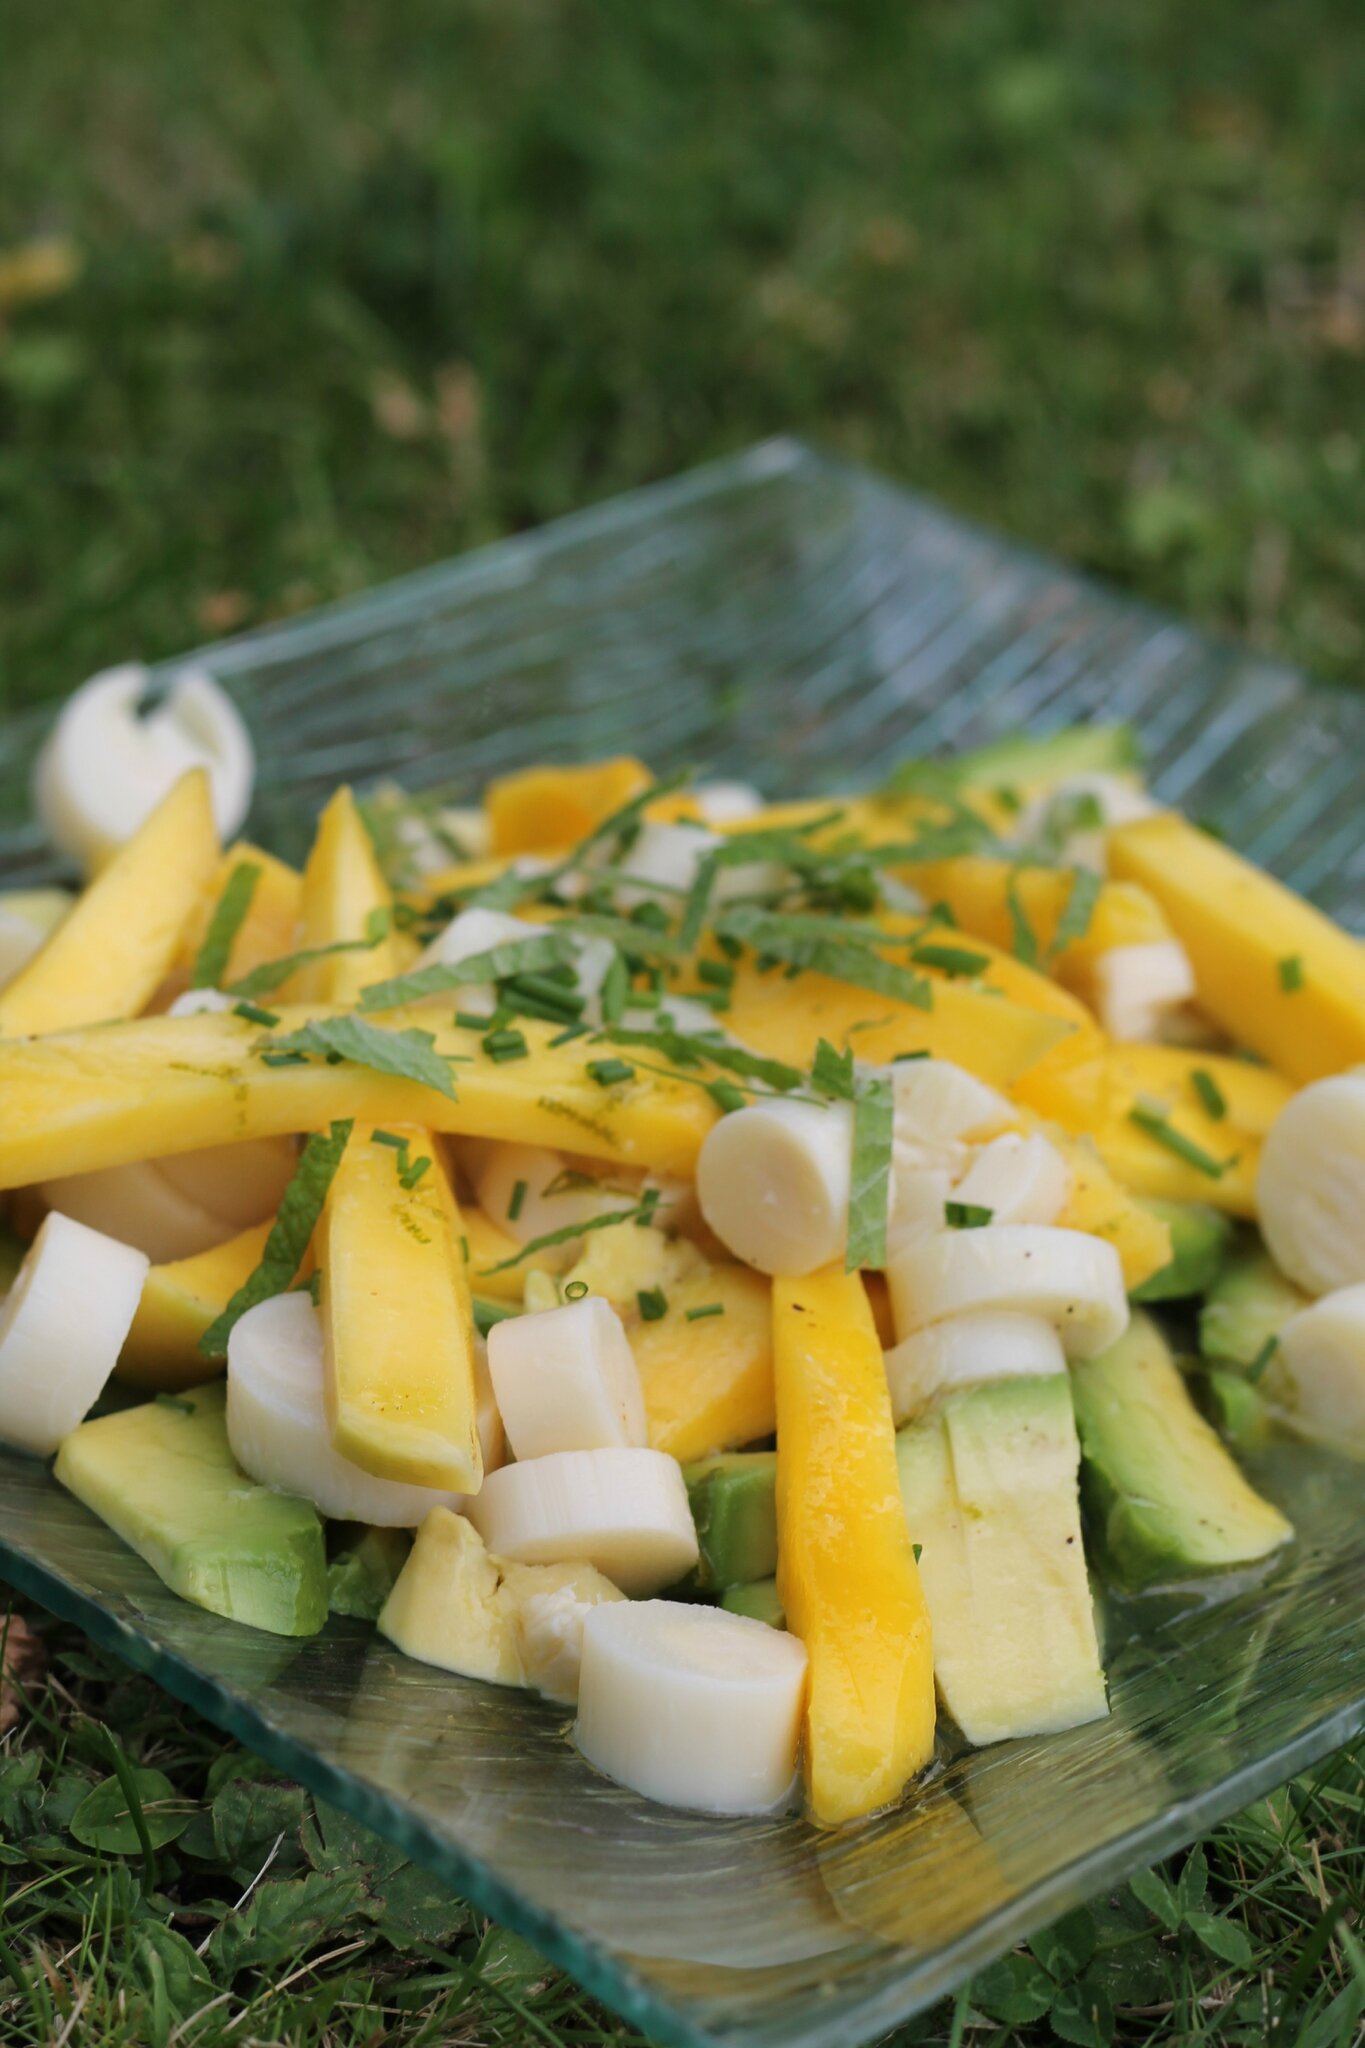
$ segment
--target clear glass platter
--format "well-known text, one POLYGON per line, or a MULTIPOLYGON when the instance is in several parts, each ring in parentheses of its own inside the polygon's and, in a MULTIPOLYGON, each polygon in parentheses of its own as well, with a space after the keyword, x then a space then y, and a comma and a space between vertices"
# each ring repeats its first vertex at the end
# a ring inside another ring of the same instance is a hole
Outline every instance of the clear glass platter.
MULTIPOLYGON (((945 1758, 896 1810, 832 1834, 793 1819, 709 1822, 649 1805, 594 1776, 564 1741, 564 1711, 407 1662, 358 1624, 335 1621, 315 1640, 287 1644, 199 1612, 173 1596, 32 1461, 0 1452, 0 1573, 435 1871, 664 2044, 850 2048, 881 2033, 1057 1914, 1177 1847, 1365 1727, 1365 1529, 1360 1468, 1284 1442, 1253 1463, 1253 1477, 1294 1519, 1300 1538, 1281 1566, 1210 1601, 1150 1598, 1107 1611, 1112 1717, 1099 1726, 945 1758)), ((263 764, 253 835, 298 854, 318 800, 341 778, 475 789, 493 772, 533 758, 584 758, 616 750, 758 780, 774 795, 874 781, 894 758, 1087 719, 1130 720, 1145 738, 1158 787, 1357 928, 1365 928, 1365 835, 1359 827, 1365 706, 1206 638, 791 442, 778 442, 327 610, 200 652, 252 720, 263 764)), ((28 819, 27 770, 45 720, 34 715, 0 733, 0 819, 0 880, 38 879, 48 868, 28 819)))

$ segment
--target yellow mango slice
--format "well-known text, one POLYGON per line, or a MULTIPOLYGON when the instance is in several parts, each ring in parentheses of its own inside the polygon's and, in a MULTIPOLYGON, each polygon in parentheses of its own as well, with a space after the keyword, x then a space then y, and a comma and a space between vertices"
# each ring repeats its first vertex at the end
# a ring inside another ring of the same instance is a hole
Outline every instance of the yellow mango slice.
POLYGON ((298 949, 303 879, 297 870, 250 842, 239 841, 225 851, 178 949, 176 966, 183 986, 206 935, 212 915, 235 868, 249 862, 260 869, 246 916, 237 930, 229 955, 225 982, 239 979, 267 961, 280 959, 298 949))
MULTIPOLYGON (((530 1056, 500 1065, 481 1051, 481 1034, 438 1022, 430 1010, 384 1012, 383 1026, 433 1032, 438 1052, 468 1061, 453 1068, 458 1098, 348 1062, 268 1066, 258 1050, 271 1042, 259 1027, 231 1013, 149 1018, 35 1040, 0 1041, 0 1189, 246 1138, 317 1129, 340 1116, 388 1126, 417 1125, 448 1133, 517 1140, 689 1177, 717 1111, 704 1090, 640 1070, 634 1080, 606 1091, 587 1075, 582 1045, 549 1046, 557 1027, 522 1019, 530 1056)), ((327 1010, 279 1008, 280 1031, 291 1031, 327 1010)))
POLYGON ((748 959, 737 964, 725 1026, 743 1044, 769 1056, 808 1067, 822 1037, 841 1049, 850 1044, 859 1058, 875 1063, 892 1060, 898 1052, 925 1049, 937 1057, 951 1059, 995 1086, 1007 1086, 1072 1032, 1072 1023, 983 992, 961 981, 935 980, 933 1008, 927 1011, 809 971, 790 981, 780 968, 761 974, 748 959))
POLYGON ((222 1370, 222 1362, 207 1361, 197 1349, 200 1338, 259 1264, 271 1226, 267 1221, 195 1256, 149 1268, 139 1305, 116 1368, 116 1377, 128 1385, 153 1391, 173 1390, 203 1381, 222 1370))
POLYGON ((411 1161, 427 1155, 432 1163, 413 1187, 402 1186, 396 1149, 354 1132, 333 1178, 318 1235, 327 1409, 335 1449, 365 1471, 403 1483, 476 1492, 484 1473, 477 1429, 474 1331, 467 1274, 460 1242, 464 1227, 441 1160, 421 1149, 430 1142, 425 1131, 397 1131, 409 1139, 411 1161))
MULTIPOLYGON (((962 930, 1008 951, 1015 943, 1014 918, 1010 906, 1012 894, 1045 958, 1052 947, 1058 924, 1072 892, 1072 869, 1021 866, 996 856, 970 855, 905 868, 904 876, 932 902, 945 902, 962 930)), ((1154 896, 1128 882, 1106 881, 1100 888, 1084 937, 1063 949, 1054 964, 1059 979, 1083 993, 1089 966, 1097 954, 1121 946, 1169 941, 1173 931, 1154 896)))
MULTIPOLYGON (((392 914, 392 897, 350 788, 342 785, 324 808, 303 874, 299 947, 306 949, 366 938, 368 920, 375 914, 392 914)), ((280 994, 284 1000, 355 1004, 363 987, 398 974, 404 962, 393 930, 378 945, 362 951, 332 954, 300 968, 280 994)))
POLYGON ((466 1264, 472 1292, 490 1300, 518 1303, 523 1299, 526 1269, 524 1265, 511 1267, 501 1272, 488 1270, 517 1255, 522 1249, 521 1244, 489 1217, 482 1208, 471 1204, 461 1206, 462 1232, 468 1254, 466 1264))
POLYGON ((645 1397, 650 1444, 685 1463, 717 1451, 741 1448, 771 1434, 775 1426, 771 1282, 740 1265, 724 1264, 696 1269, 667 1288, 667 1314, 656 1322, 633 1321, 629 1333, 645 1397), (720 1303, 724 1314, 687 1321, 688 1312, 720 1303))
POLYGON ((779 1279, 772 1283, 777 1430, 778 1591, 790 1628, 805 1644, 811 1661, 804 1752, 809 1805, 816 1821, 832 1825, 867 1813, 893 1800, 933 1755, 935 1704, 930 1620, 903 1512, 898 1482, 892 1417, 880 1344, 860 1277, 831 1268, 801 1279, 779 1279))
POLYGON ((1293 1084, 1273 1068, 1234 1057, 1200 1052, 1175 1046, 1115 1044, 1108 1049, 1103 1060, 1107 1105, 1112 1115, 1146 1098, 1164 1105, 1183 1129, 1186 1112, 1204 1113, 1204 1101, 1192 1076, 1199 1070, 1211 1080, 1226 1105, 1226 1117, 1214 1121, 1238 1133, 1263 1139, 1295 1092, 1293 1084))
POLYGON ((154 994, 170 969, 183 933, 219 863, 219 849, 206 774, 197 769, 185 775, 83 893, 46 945, 0 993, 0 1034, 7 1037, 69 1030, 105 1020, 135 1016, 154 994))
POLYGON ((1197 1112, 1184 1110, 1172 1121, 1175 1129, 1225 1166, 1216 1178, 1191 1164, 1127 1119, 1109 1118, 1094 1126, 1093 1141, 1113 1177, 1136 1195, 1171 1201, 1204 1203, 1233 1216, 1250 1219, 1256 1216, 1255 1191, 1261 1141, 1197 1112))
POLYGON ((1172 1259, 1169 1225, 1135 1202, 1128 1188, 1120 1183, 1088 1139, 1060 1131, 1054 1125, 1045 1134, 1066 1160, 1072 1179, 1066 1204, 1055 1220, 1059 1227, 1085 1231, 1107 1239, 1119 1253, 1126 1289, 1133 1290, 1162 1269, 1172 1259))
POLYGON ((646 766, 630 756, 581 765, 534 767, 489 783, 484 799, 494 854, 550 852, 571 847, 607 817, 648 787, 652 778, 646 766))
POLYGON ((1356 939, 1286 887, 1173 812, 1163 814, 1114 831, 1108 846, 1113 873, 1144 886, 1161 906, 1193 964, 1200 1006, 1238 1042, 1251 1047, 1299 1084, 1365 1061, 1365 950, 1356 939))

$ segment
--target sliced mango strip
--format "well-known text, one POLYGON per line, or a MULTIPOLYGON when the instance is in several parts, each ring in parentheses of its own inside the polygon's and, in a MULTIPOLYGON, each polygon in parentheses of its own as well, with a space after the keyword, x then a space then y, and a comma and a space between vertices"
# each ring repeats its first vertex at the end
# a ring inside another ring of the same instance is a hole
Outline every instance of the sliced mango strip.
MULTIPOLYGON (((340 787, 323 811, 303 875, 299 947, 313 948, 366 938, 368 921, 374 916, 391 917, 392 898, 350 788, 340 787)), ((354 1004, 364 986, 392 977, 407 963, 392 928, 380 943, 365 951, 332 954, 300 968, 280 994, 284 1000, 354 1004)))
POLYGON ((1255 1189, 1261 1141, 1196 1112, 1182 1109, 1172 1127, 1223 1166, 1216 1176, 1191 1163, 1127 1118, 1108 1118, 1094 1127, 1093 1141, 1111 1174, 1134 1194, 1163 1200, 1205 1203, 1231 1215, 1250 1219, 1256 1215, 1255 1189))
POLYGON ((1142 884, 1158 900, 1193 963, 1200 1006, 1238 1042, 1249 1045, 1299 1084, 1365 1061, 1365 951, 1360 942, 1286 887, 1176 814, 1166 813, 1114 831, 1108 845, 1113 873, 1142 884))
POLYGON ((1072 1023, 946 978, 933 980, 933 1008, 927 1011, 809 971, 790 981, 780 969, 761 975, 751 961, 738 963, 724 1024, 742 1044, 775 1058, 808 1067, 821 1037, 841 1048, 850 1045, 860 1059, 889 1062, 897 1053, 921 1049, 954 1061, 995 1086, 1006 1087, 1074 1031, 1072 1023))
POLYGON ((1147 1098, 1166 1106, 1183 1128, 1186 1112, 1206 1112, 1206 1099, 1194 1077, 1200 1072, 1222 1098, 1227 1114, 1215 1121, 1241 1135, 1263 1138, 1295 1092, 1293 1084, 1275 1070, 1246 1060, 1171 1046, 1116 1044, 1108 1048, 1103 1061, 1109 1110, 1112 1114, 1147 1098))
POLYGON ((667 1313, 662 1319, 631 1327, 631 1341, 645 1396, 650 1445, 685 1462, 722 1450, 741 1448, 771 1434, 775 1426, 771 1282, 746 1268, 730 1264, 704 1267, 673 1283, 667 1291, 667 1313), (723 1312, 688 1321, 689 1312, 718 1308, 723 1312))
POLYGON ((564 851, 582 839, 598 824, 649 786, 652 778, 644 764, 629 756, 576 766, 539 766, 496 780, 488 785, 484 798, 494 854, 564 851))
POLYGON ((773 1298, 777 1428, 778 1590, 791 1630, 805 1643, 811 1662, 804 1749, 810 1808, 816 1821, 831 1825, 860 1816, 894 1799, 933 1753, 935 1710, 930 1620, 900 1500, 892 1417, 880 1344, 860 1277, 831 1268, 805 1278, 774 1281, 773 1298))
POLYGON ((151 1267, 145 1280, 139 1306, 116 1368, 116 1377, 128 1385, 155 1391, 171 1391, 206 1380, 222 1369, 222 1363, 207 1361, 198 1350, 199 1340, 259 1263, 272 1224, 268 1222, 253 1227, 197 1256, 151 1267))
POLYGON ((41 951, 0 993, 0 1036, 14 1036, 69 1030, 103 1020, 135 1016, 152 997, 171 966, 184 931, 218 866, 219 849, 206 774, 196 769, 184 777, 90 885, 41 951))
POLYGON ((353 1134, 331 1184, 318 1238, 325 1348, 325 1391, 334 1447, 364 1471, 403 1483, 476 1492, 482 1481, 475 1380, 475 1335, 462 1244, 463 1224, 440 1158, 423 1149, 430 1141, 422 1129, 395 1131, 409 1140, 407 1186, 402 1171, 404 1154, 368 1135, 353 1134), (412 1170, 423 1156, 431 1162, 415 1181, 412 1170))
POLYGON ((260 869, 247 913, 234 937, 224 981, 238 980, 265 962, 286 956, 298 948, 303 878, 296 869, 248 841, 239 841, 225 851, 178 949, 176 967, 187 980, 225 887, 238 866, 249 863, 260 869))
MULTIPOLYGON (((233 1013, 143 1019, 38 1039, 0 1041, 0 1189, 241 1139, 318 1129, 340 1116, 383 1125, 423 1125, 446 1133, 513 1139, 689 1176, 717 1110, 703 1089, 640 1070, 634 1080, 605 1090, 588 1075, 582 1045, 549 1046, 557 1027, 523 1019, 529 1057, 499 1064, 482 1052, 479 1034, 439 1023, 430 1010, 384 1012, 384 1027, 432 1032, 438 1053, 467 1062, 453 1067, 458 1098, 348 1062, 269 1065, 260 1056, 271 1035, 233 1013)), ((284 1007, 277 1012, 284 1033, 334 1010, 284 1007)))
MULTIPOLYGON (((1045 958, 1052 947, 1059 921, 1072 893, 1073 871, 1060 868, 1024 867, 995 856, 972 855, 906 868, 904 876, 932 902, 945 901, 961 929, 1007 950, 1015 945, 1015 914, 1011 909, 1012 898, 1045 958)), ((1128 883, 1108 881, 1101 885, 1084 937, 1063 949, 1056 962, 1058 977, 1070 986, 1097 954, 1121 946, 1155 943, 1171 939, 1171 926, 1151 894, 1128 883)))

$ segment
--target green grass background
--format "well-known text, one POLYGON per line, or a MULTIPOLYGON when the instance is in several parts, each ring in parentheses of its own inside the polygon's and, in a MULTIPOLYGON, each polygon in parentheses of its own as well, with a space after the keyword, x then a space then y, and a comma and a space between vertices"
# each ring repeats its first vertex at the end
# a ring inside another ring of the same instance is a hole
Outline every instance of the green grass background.
MULTIPOLYGON (((65 0, 0 7, 0 709, 57 696, 101 663, 176 649, 338 595, 782 429, 799 431, 1255 644, 1350 685, 1361 673, 1365 566, 1365 42, 1358 0, 597 0, 65 0), (38 237, 55 238, 72 275, 64 290, 27 296, 10 260, 38 237)), ((630 2039, 513 1941, 389 1863, 378 1849, 59 1629, 50 1682, 0 1755, 0 2039, 98 2044, 435 2044, 630 2039), (154 1859, 80 1844, 69 1828, 78 1803, 112 1768, 110 1746, 169 1777, 183 1832, 154 1859), (279 1834, 282 1846, 247 1909, 228 1912, 279 1834)), ((1345 2048, 1362 2033, 1365 1771, 1358 1753, 1258 1807, 1152 1885, 1103 1901, 898 2038, 906 2042, 1203 2042, 1345 2048)))

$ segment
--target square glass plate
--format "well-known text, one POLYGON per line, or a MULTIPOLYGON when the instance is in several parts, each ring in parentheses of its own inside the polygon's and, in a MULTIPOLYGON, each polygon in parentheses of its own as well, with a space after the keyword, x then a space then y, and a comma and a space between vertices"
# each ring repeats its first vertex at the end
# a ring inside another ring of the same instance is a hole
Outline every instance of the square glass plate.
MULTIPOLYGON (((563 1710, 408 1663, 359 1624, 336 1622, 304 1644, 285 1643, 202 1613, 175 1598, 32 1461, 0 1453, 0 1572, 322 1795, 389 1837, 664 2043, 853 2048, 929 2002, 1048 1919, 1185 1842, 1365 1726, 1365 1541, 1360 1468, 1285 1442, 1253 1466, 1253 1478, 1293 1517, 1300 1539, 1278 1569, 1212 1603, 1147 1600, 1109 1614, 1112 1716, 1099 1726, 950 1757, 894 1811, 826 1835, 793 1818, 710 1822, 649 1805, 593 1775, 566 1743, 563 1710)), ((341 778, 477 788, 491 773, 537 757, 584 758, 618 750, 756 779, 773 795, 873 780, 897 757, 1095 717, 1134 722, 1146 741, 1159 788, 1357 927, 1365 910, 1365 840, 1358 818, 1365 706, 1221 645, 788 441, 776 443, 319 613, 206 650, 198 658, 233 690, 254 727, 262 762, 254 834, 297 854, 318 801, 341 778)), ((0 818, 28 819, 27 772, 44 718, 33 716, 0 735, 0 818)), ((0 835, 5 880, 45 873, 38 835, 22 824, 0 835)))

